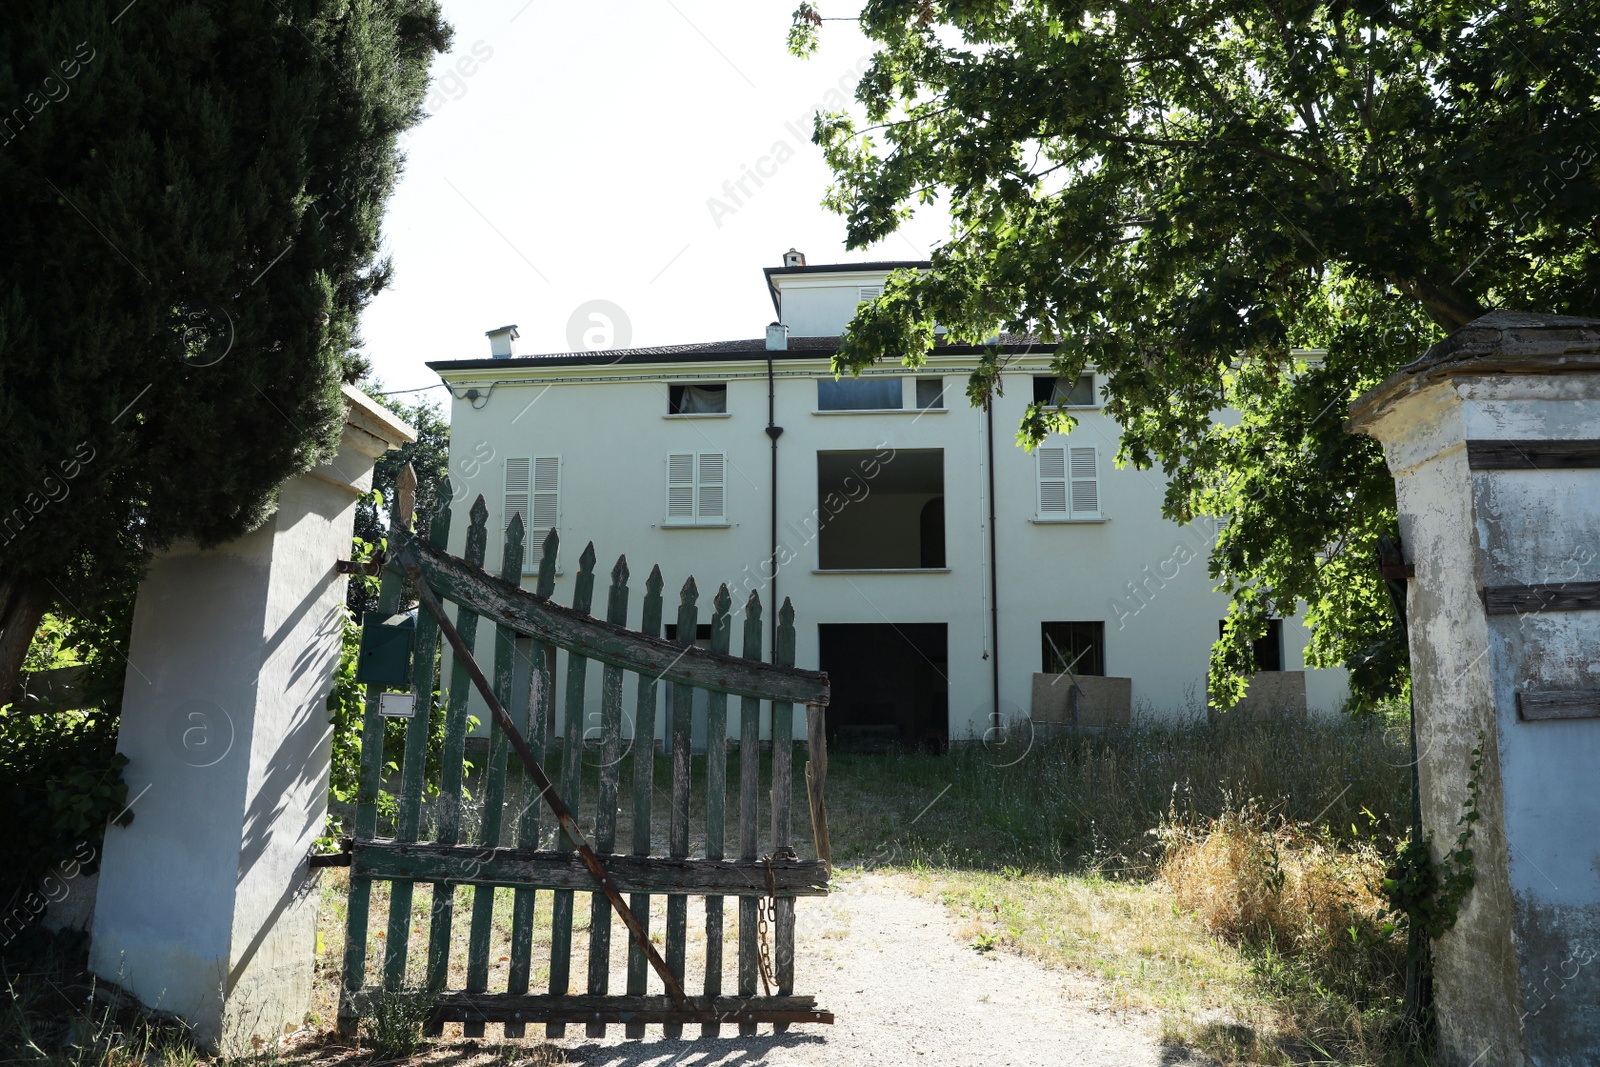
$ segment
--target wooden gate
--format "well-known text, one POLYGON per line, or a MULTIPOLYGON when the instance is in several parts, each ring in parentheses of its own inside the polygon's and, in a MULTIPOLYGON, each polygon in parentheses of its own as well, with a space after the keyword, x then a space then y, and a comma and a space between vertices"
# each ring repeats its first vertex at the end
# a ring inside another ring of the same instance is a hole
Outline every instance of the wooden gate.
POLYGON ((464 559, 447 555, 448 504, 434 516, 427 540, 396 522, 382 579, 379 611, 394 613, 408 578, 421 604, 413 636, 415 716, 407 723, 394 837, 376 837, 384 762, 380 686, 367 687, 339 1026, 347 1033, 405 980, 415 883, 433 884, 425 985, 434 998, 430 1029, 459 1020, 467 1036, 483 1036, 486 1022, 502 1023, 506 1037, 521 1037, 530 1021, 561 1037, 567 1023, 585 1023, 589 1036, 604 1036, 607 1023, 623 1023, 630 1038, 656 1023, 672 1038, 689 1022, 714 1036, 725 1023, 751 1035, 759 1024, 832 1023, 832 1015, 793 991, 795 897, 825 894, 831 871, 823 796, 826 675, 795 669, 793 610, 786 600, 777 618, 776 663, 764 663, 760 599, 753 592, 744 608, 742 658, 730 654, 731 604, 726 585, 713 598, 710 651, 694 646, 700 613, 693 578, 683 585, 673 641, 660 637, 663 581, 658 567, 647 578, 640 628, 626 629, 629 568, 620 558, 611 574, 603 621, 590 616, 595 557, 592 543, 580 555, 571 608, 552 603, 558 538, 553 529, 544 541, 536 593, 521 589, 524 533, 519 517, 508 528, 499 578, 484 572, 487 509, 481 495, 473 505, 464 559), (427 842, 421 837, 434 655, 441 634, 454 652, 448 687, 435 830, 427 842), (462 798, 469 690, 476 687, 493 716, 476 841, 464 841, 462 798), (810 763, 805 770, 817 858, 802 861, 790 841, 794 705, 807 708, 810 763), (652 831, 658 685, 671 686, 671 793, 665 828, 666 856, 657 855, 652 831), (514 887, 507 974, 503 990, 489 990, 494 895, 498 886, 514 887), (365 987, 371 893, 378 880, 391 884, 380 989, 365 987), (725 856, 728 697, 738 697, 738 837, 733 860, 725 856), (447 988, 456 886, 473 886, 464 986, 447 988), (689 897, 704 897, 705 975, 698 995, 684 990, 689 897), (590 895, 586 992, 571 990, 573 911, 583 892, 590 895), (600 666, 597 772, 585 772, 584 705, 591 662, 600 666), (771 708, 770 828, 763 855, 758 808, 761 802, 760 717, 764 700, 771 708), (724 896, 738 897, 737 993, 722 990, 724 896), (533 992, 535 917, 542 895, 550 917, 547 992, 533 992), (691 758, 703 759, 703 855, 690 856, 691 758), (613 912, 628 932, 625 994, 608 989, 613 912), (631 764, 631 832, 626 855, 617 850, 620 780, 623 764, 631 764), (705 756, 692 757, 691 716, 695 690, 706 691, 705 756), (544 771, 547 724, 563 723, 558 787, 544 771), (492 682, 474 659, 482 619, 494 629, 492 682), (651 895, 665 896, 664 960, 648 931, 651 895), (632 754, 623 730, 625 671, 637 675, 632 754), (567 650, 562 714, 553 720, 558 696, 551 649, 567 650), (516 671, 517 635, 532 638, 531 670, 516 671), (591 797, 594 803, 579 824, 579 800, 591 797), (441 599, 457 604, 454 623, 442 609, 441 599), (549 848, 540 846, 547 825, 557 834, 549 848), (652 969, 663 992, 650 992, 652 969))

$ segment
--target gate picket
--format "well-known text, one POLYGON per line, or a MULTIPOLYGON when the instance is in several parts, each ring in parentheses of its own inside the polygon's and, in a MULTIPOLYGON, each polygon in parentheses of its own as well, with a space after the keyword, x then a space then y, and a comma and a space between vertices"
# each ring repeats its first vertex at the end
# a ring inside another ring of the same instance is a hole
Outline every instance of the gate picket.
MULTIPOLYGON (((447 844, 459 843, 469 696, 471 685, 464 665, 453 656, 443 745, 440 760, 441 774, 436 841, 447 844)), ((426 974, 426 989, 437 992, 446 988, 456 883, 438 881, 434 884, 426 974)), ((470 564, 481 566, 485 557, 487 540, 487 507, 480 495, 470 511, 464 558, 470 564)), ((475 651, 479 616, 467 608, 459 606, 455 625, 467 646, 475 651)), ((438 1036, 438 1022, 429 1026, 429 1036, 438 1036)))
MULTIPOLYGON (((656 722, 657 685, 655 677, 640 672, 638 678, 633 747, 633 802, 632 855, 647 856, 652 849, 651 820, 656 722)), ((661 627, 663 579, 658 566, 654 566, 646 582, 646 596, 643 607, 640 632, 650 637, 659 636, 661 627)), ((627 968, 627 992, 630 997, 642 997, 646 992, 648 961, 640 947, 630 941, 627 968)), ((632 893, 628 905, 648 934, 650 918, 650 896, 644 893, 632 893)), ((624 1031, 626 1038, 644 1037, 644 1023, 628 1022, 624 1031)))
MULTIPOLYGON (((759 844, 760 700, 741 696, 740 713, 740 860, 753 864, 758 858, 759 844)), ((758 896, 745 895, 739 898, 738 994, 743 998, 755 997, 758 968, 757 921, 758 896)), ((757 592, 752 591, 746 603, 743 654, 746 659, 762 659, 762 608, 757 592)), ((754 1035, 758 1026, 753 1022, 740 1022, 739 1031, 742 1036, 754 1035)))
MULTIPOLYGON (((527 706, 527 743, 542 765, 545 755, 545 739, 553 708, 554 678, 548 667, 549 646, 535 639, 531 644, 527 706)), ((514 889, 512 937, 508 978, 508 994, 527 995, 531 981, 531 959, 536 899, 535 889, 519 885, 514 889)), ((543 799, 535 794, 534 784, 524 768, 518 765, 520 812, 517 831, 519 846, 536 850, 540 846, 543 799)), ((543 542, 536 589, 537 595, 548 599, 553 593, 559 536, 552 527, 543 542)), ((504 1034, 508 1039, 525 1037, 525 1022, 518 1018, 504 1022, 504 1034)))
MULTIPOLYGON (((421 801, 425 783, 427 743, 431 725, 434 667, 439 638, 437 623, 428 613, 419 611, 415 628, 413 662, 413 714, 406 727, 395 837, 397 842, 416 841, 420 830, 421 801)), ((385 943, 384 989, 397 990, 404 985, 415 883, 395 880, 391 885, 390 904, 385 943)), ((449 482, 445 480, 440 488, 440 503, 431 523, 429 539, 436 548, 444 549, 451 520, 449 482)))
MULTIPOLYGON (((669 856, 679 858, 688 856, 692 743, 693 687, 676 682, 672 689, 672 791, 669 826, 669 856)), ((675 894, 667 898, 665 959, 671 971, 681 984, 686 974, 687 896, 675 894)), ((676 643, 687 648, 695 645, 698 628, 697 588, 692 575, 682 587, 676 627, 676 643)), ((676 1038, 682 1035, 682 1023, 667 1023, 662 1030, 665 1037, 676 1038)))
MULTIPOLYGON (((489 951, 496 888, 492 886, 474 885, 465 992, 486 992, 488 987, 489 951)), ((491 729, 483 792, 483 813, 478 843, 488 849, 499 844, 505 790, 507 739, 502 731, 491 729)), ((509 710, 519 706, 513 698, 515 631, 504 625, 496 627, 494 683, 497 696, 509 710)), ((505 534, 501 578, 510 582, 519 582, 522 570, 524 531, 520 515, 514 514, 505 534)), ((484 1023, 476 1021, 463 1022, 463 1036, 469 1038, 484 1037, 484 1023)))
MULTIPOLYGON (((725 847, 726 741, 727 727, 727 693, 712 692, 708 696, 708 708, 706 730, 706 780, 707 784, 705 856, 709 859, 723 859, 725 847)), ((704 995, 717 998, 722 990, 724 897, 708 895, 705 899, 706 917, 706 961, 704 995)), ((725 655, 729 653, 731 634, 731 597, 724 583, 713 599, 711 645, 712 651, 725 655)), ((701 1032, 702 1037, 717 1037, 721 1031, 718 1023, 704 1023, 701 1032)))
MULTIPOLYGON (((773 837, 772 856, 777 857, 781 851, 789 849, 792 814, 793 750, 793 703, 777 700, 773 704, 772 723, 773 837)), ((772 964, 778 995, 787 997, 793 990, 795 900, 794 896, 778 896, 775 901, 776 921, 772 964)), ((782 666, 793 666, 795 655, 794 609, 787 597, 779 611, 778 620, 776 662, 782 666)), ((775 1023, 775 1033, 787 1032, 788 1023, 775 1023)))
POLYGON ((380 993, 365 986, 372 881, 390 882, 390 905, 382 989, 404 987, 416 880, 434 884, 425 979, 434 1000, 424 1033, 439 1034, 445 1022, 459 1022, 467 1038, 482 1037, 492 1021, 510 1038, 525 1036, 527 1022, 543 1023, 551 1038, 578 1022, 595 1038, 618 1022, 633 1039, 654 1023, 671 1039, 693 1022, 707 1038, 734 1024, 746 1035, 767 1021, 780 1033, 796 1022, 833 1022, 811 997, 793 996, 795 896, 826 893, 827 859, 800 860, 791 846, 794 703, 806 702, 811 754, 808 795, 818 842, 825 840, 823 711, 828 695, 826 676, 794 669, 794 610, 786 599, 777 614, 773 663, 762 662, 763 607, 755 592, 746 601, 742 657, 732 656, 732 598, 723 584, 712 599, 709 650, 698 646, 698 585, 685 579, 671 642, 660 639, 664 584, 658 567, 650 570, 638 631, 627 631, 629 569, 624 557, 612 569, 604 621, 590 617, 595 573, 594 545, 581 553, 570 609, 552 601, 559 538, 553 529, 544 537, 536 591, 521 587, 527 530, 514 514, 506 529, 498 577, 484 572, 488 508, 480 496, 473 504, 463 559, 444 553, 451 509, 442 503, 424 540, 400 517, 393 528, 379 606, 394 611, 408 576, 421 603, 413 638, 415 715, 407 724, 394 840, 375 837, 384 757, 377 685, 367 691, 339 1025, 344 1034, 381 1007, 380 993), (435 660, 441 636, 452 648, 435 836, 420 842, 435 660), (462 824, 468 701, 474 690, 486 702, 493 722, 480 792, 484 808, 476 832, 462 824), (669 686, 672 781, 665 857, 655 852, 651 819, 659 693, 663 679, 669 686), (705 836, 702 853, 690 856, 695 701, 705 691, 705 836), (512 929, 505 992, 490 992, 495 896, 500 886, 512 888, 512 929), (737 859, 727 860, 729 694, 740 695, 737 859), (531 994, 536 891, 552 891, 548 993, 531 994), (543 770, 557 698, 551 662, 557 647, 567 652, 559 794, 543 770), (688 898, 705 897, 705 974, 702 990, 686 990, 688 898), (465 984, 449 990, 455 889, 472 885, 465 984), (762 701, 772 703, 771 854, 761 858, 762 701), (598 769, 586 772, 584 711, 588 662, 601 661, 598 769), (570 991, 575 898, 590 896, 586 993, 570 991), (755 991, 763 954, 757 921, 769 887, 773 887, 776 990, 755 991), (727 895, 739 899, 737 997, 723 996, 724 935, 727 895), (631 751, 632 822, 630 855, 616 854, 622 760, 631 751), (628 932, 627 992, 608 992, 614 910, 628 932), (664 959, 649 941, 649 904, 653 894, 667 897, 664 959), (482 618, 495 627, 493 677, 481 668, 475 638, 482 618), (638 676, 632 742, 624 747, 624 673, 638 676), (579 820, 585 776, 596 790, 593 829, 579 820), (548 804, 559 820, 552 848, 543 846, 541 809, 548 804), (524 685, 519 681, 519 635, 530 637, 533 657, 524 685), (649 993, 651 968, 668 995, 649 993), (513 821, 507 804, 522 804, 513 821))
MULTIPOLYGON (((621 715, 623 695, 623 670, 607 663, 602 670, 601 736, 599 782, 595 826, 595 849, 603 854, 614 851, 618 790, 618 762, 621 756, 621 715)), ((588 994, 604 995, 608 992, 611 921, 610 903, 603 893, 592 893, 588 975, 588 994)), ((620 556, 612 572, 612 583, 608 593, 607 621, 620 626, 626 626, 629 574, 625 556, 620 556)), ((586 1036, 603 1038, 607 1028, 604 1022, 591 1022, 586 1025, 586 1036)))
MULTIPOLYGON (((582 720, 586 678, 587 658, 570 649, 568 653, 564 716, 563 768, 561 778, 561 793, 576 819, 581 811, 581 761, 583 730, 582 720)), ((548 988, 551 995, 569 994, 571 940, 574 903, 574 891, 560 888, 554 892, 552 908, 551 957, 548 988)), ((587 615, 590 609, 594 580, 595 549, 591 541, 580 556, 572 606, 574 611, 587 615)), ((566 1023, 553 1021, 546 1024, 546 1035, 553 1038, 564 1036, 566 1023)), ((577 844, 563 831, 557 848, 561 851, 571 851, 577 844)))

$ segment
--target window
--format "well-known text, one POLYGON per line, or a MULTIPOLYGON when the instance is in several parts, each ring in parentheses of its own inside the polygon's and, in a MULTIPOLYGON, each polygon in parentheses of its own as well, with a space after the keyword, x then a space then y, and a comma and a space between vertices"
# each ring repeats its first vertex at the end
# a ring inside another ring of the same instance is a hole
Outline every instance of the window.
POLYGON ((704 453, 670 453, 667 458, 667 496, 665 526, 726 525, 725 492, 725 454, 718 452, 704 453))
POLYGON ((1050 622, 1041 622, 1043 673, 1057 674, 1070 673, 1078 675, 1101 676, 1105 675, 1104 654, 1104 621, 1084 621, 1050 622))
POLYGON ((529 544, 535 543, 532 535, 545 532, 557 526, 559 521, 560 456, 543 456, 539 457, 508 457, 505 462, 503 506, 503 524, 508 527, 514 514, 522 517, 529 544))
POLYGON ((1035 403, 1069 407, 1096 407, 1095 375, 1091 372, 1086 372, 1074 378, 1037 376, 1033 379, 1035 403))
POLYGON ((1037 518, 1042 521, 1092 520, 1101 518, 1097 466, 1097 449, 1092 446, 1081 447, 1045 446, 1036 450, 1038 478, 1038 499, 1037 518))
POLYGON ((946 567, 943 451, 938 449, 900 449, 891 451, 818 451, 817 456, 817 506, 812 516, 804 520, 803 538, 817 540, 819 570, 942 570, 946 567))
POLYGON ((726 397, 727 388, 726 383, 700 383, 696 384, 669 384, 669 414, 676 415, 709 414, 723 414, 727 412, 726 397))
POLYGON ((943 398, 944 382, 943 378, 917 378, 915 382, 916 394, 916 406, 919 410, 940 409, 944 407, 943 398))
POLYGON ((903 408, 903 401, 901 379, 897 377, 848 377, 818 380, 818 394, 817 411, 873 410, 898 410, 903 408))
POLYGON ((858 303, 863 303, 877 298, 882 294, 884 287, 881 285, 858 286, 858 303))
MULTIPOLYGON (((1281 620, 1271 618, 1268 622, 1267 634, 1251 643, 1258 672, 1277 672, 1283 670, 1282 640, 1282 627, 1281 620)), ((1223 634, 1227 624, 1225 620, 1219 622, 1219 639, 1223 634)))

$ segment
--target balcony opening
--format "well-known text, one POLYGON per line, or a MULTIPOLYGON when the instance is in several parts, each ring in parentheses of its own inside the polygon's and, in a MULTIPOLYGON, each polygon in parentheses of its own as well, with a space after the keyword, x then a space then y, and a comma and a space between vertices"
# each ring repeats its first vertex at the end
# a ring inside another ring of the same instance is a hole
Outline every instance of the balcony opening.
POLYGON ((945 751, 948 739, 948 642, 946 625, 929 623, 825 624, 819 626, 819 667, 829 675, 832 693, 826 718, 829 749, 844 751, 918 750, 937 753, 945 751))
POLYGON ((946 567, 944 515, 943 449, 894 451, 824 451, 818 453, 818 567, 822 570, 940 570, 946 567))
POLYGON ((1037 376, 1033 378, 1033 398, 1035 403, 1066 407, 1091 407, 1096 405, 1095 378, 1093 372, 1086 372, 1075 377, 1037 376))

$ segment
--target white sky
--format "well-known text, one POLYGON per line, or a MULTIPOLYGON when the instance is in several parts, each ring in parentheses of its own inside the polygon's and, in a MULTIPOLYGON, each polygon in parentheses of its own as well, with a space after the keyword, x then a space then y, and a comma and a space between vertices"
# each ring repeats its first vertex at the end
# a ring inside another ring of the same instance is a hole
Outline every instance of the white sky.
MULTIPOLYGON (((605 299, 624 311, 634 346, 761 336, 773 313, 760 271, 793 245, 815 264, 849 259, 923 259, 948 230, 942 213, 924 212, 906 229, 873 250, 845 254, 843 220, 819 206, 830 176, 810 136, 812 111, 838 107, 837 85, 851 90, 870 50, 853 22, 827 22, 818 53, 806 61, 787 56, 784 42, 795 0, 616 0, 564 4, 549 0, 446 0, 445 13, 457 30, 453 52, 435 61, 431 115, 404 142, 408 163, 383 225, 396 277, 362 317, 366 352, 389 391, 437 383, 425 360, 487 357, 486 329, 517 323, 520 354, 569 350, 569 319, 587 301, 605 299), (747 182, 737 205, 722 187, 759 166, 772 176, 747 182), (716 219, 706 201, 715 197, 732 210, 716 219)), ((829 3, 827 16, 854 15, 856 7, 829 3)))

